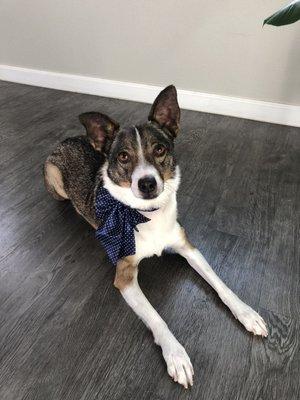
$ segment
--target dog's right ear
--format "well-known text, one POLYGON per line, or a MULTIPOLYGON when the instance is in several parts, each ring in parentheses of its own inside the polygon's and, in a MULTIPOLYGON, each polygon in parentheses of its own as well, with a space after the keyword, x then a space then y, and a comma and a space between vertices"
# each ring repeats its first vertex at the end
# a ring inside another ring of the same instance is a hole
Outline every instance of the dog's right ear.
POLYGON ((159 124, 160 127, 165 128, 171 133, 173 137, 177 136, 179 130, 180 114, 180 109, 178 103, 177 97, 177 93, 176 89, 174 85, 170 85, 160 92, 153 104, 148 118, 149 121, 154 121, 159 124))
POLYGON ((78 116, 80 121, 86 129, 87 135, 91 143, 96 150, 105 152, 108 144, 112 142, 119 128, 119 124, 104 114, 96 112, 87 112, 78 116))

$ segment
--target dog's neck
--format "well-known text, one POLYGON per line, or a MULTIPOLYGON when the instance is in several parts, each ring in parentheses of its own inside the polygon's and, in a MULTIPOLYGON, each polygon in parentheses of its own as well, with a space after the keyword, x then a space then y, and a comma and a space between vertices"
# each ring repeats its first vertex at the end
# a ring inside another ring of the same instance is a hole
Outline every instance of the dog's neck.
POLYGON ((165 207, 173 196, 177 192, 180 182, 180 170, 177 165, 174 178, 169 179, 164 182, 164 189, 162 193, 156 198, 152 199, 147 199, 137 198, 133 193, 130 187, 122 187, 114 183, 110 178, 107 173, 107 163, 105 163, 102 168, 102 173, 103 185, 115 199, 133 208, 143 210, 160 209, 165 207))

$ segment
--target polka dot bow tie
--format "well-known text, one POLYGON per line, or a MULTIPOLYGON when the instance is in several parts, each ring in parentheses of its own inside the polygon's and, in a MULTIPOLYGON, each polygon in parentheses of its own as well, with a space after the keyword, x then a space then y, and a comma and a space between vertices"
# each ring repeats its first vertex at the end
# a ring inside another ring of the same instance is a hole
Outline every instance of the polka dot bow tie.
POLYGON ((96 238, 99 239, 105 250, 111 262, 116 265, 118 260, 129 255, 134 255, 136 250, 135 243, 134 230, 138 231, 137 226, 138 224, 148 222, 150 219, 144 216, 136 210, 124 204, 112 197, 108 190, 101 186, 97 191, 95 205, 96 216, 101 221, 101 225, 96 229, 96 238))

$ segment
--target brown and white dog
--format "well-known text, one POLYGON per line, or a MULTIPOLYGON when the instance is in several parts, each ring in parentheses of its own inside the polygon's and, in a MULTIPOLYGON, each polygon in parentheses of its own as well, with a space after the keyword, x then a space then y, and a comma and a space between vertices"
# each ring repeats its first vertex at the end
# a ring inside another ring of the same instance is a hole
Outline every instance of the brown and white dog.
POLYGON ((83 114, 79 117, 88 134, 70 138, 61 143, 47 159, 44 170, 46 187, 57 200, 70 199, 77 211, 96 229, 101 223, 95 215, 95 195, 99 185, 103 185, 115 199, 126 205, 139 210, 146 210, 139 212, 151 220, 146 223, 139 224, 135 236, 136 254, 120 259, 117 264, 114 285, 119 289, 124 299, 152 332, 156 343, 161 347, 169 375, 186 388, 193 383, 193 368, 189 357, 184 348, 173 335, 166 324, 148 301, 140 289, 137 278, 139 262, 144 258, 162 254, 164 249, 170 248, 185 258, 195 271, 205 279, 216 291, 221 299, 249 332, 266 337, 268 333, 265 322, 256 312, 237 297, 218 277, 198 250, 189 242, 183 229, 177 221, 177 211, 176 194, 180 180, 180 172, 174 157, 174 140, 179 132, 180 111, 177 100, 177 94, 174 86, 168 86, 157 97, 151 109, 148 121, 142 125, 120 128, 117 123, 105 115, 93 112, 83 114))

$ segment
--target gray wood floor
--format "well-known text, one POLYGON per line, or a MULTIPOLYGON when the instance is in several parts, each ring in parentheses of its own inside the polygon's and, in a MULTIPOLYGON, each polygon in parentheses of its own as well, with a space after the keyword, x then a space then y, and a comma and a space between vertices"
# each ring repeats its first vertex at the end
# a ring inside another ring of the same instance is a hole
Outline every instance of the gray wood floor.
POLYGON ((270 334, 267 340, 252 337, 234 319, 210 287, 195 274, 179 256, 171 255, 144 261, 140 271, 140 282, 145 293, 189 353, 195 369, 195 383, 192 389, 185 391, 168 377, 159 348, 154 345, 151 334, 126 305, 113 285, 114 270, 94 236, 93 230, 75 213, 68 202, 56 202, 45 191, 41 174, 43 161, 59 140, 84 132, 76 118, 80 112, 100 109, 125 125, 145 121, 149 109, 148 105, 0 82, 0 155, 1 212, 0 299, 0 400, 85 400, 104 399, 141 400, 188 399, 207 400, 300 399, 299 313, 300 309, 299 271, 300 173, 300 129, 190 111, 182 112, 182 132, 178 140, 177 151, 182 170, 182 183, 179 195, 180 219, 192 239, 225 282, 245 301, 259 311, 269 324, 270 334))

